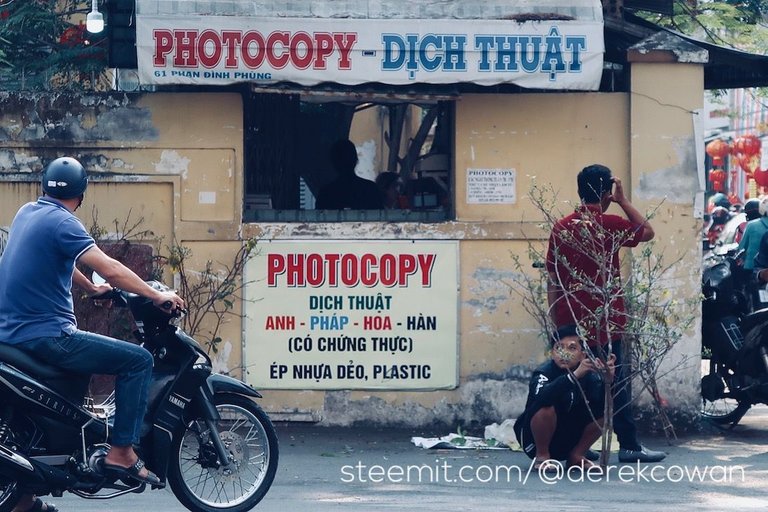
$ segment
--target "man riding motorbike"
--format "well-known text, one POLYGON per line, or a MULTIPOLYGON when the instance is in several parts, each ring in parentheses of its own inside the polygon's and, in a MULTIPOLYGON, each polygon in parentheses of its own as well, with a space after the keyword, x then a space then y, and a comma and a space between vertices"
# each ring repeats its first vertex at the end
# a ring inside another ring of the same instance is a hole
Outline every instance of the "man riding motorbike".
MULTIPOLYGON (((75 373, 88 374, 98 373, 116 376, 116 408, 111 449, 105 459, 104 470, 153 485, 160 485, 160 480, 146 468, 132 447, 139 442, 140 429, 146 410, 153 359, 150 353, 138 345, 77 329, 73 306, 71 287, 75 284, 92 296, 110 291, 111 285, 95 285, 74 266, 78 262, 96 271, 110 283, 122 289, 151 299, 156 306, 167 309, 184 309, 185 303, 176 293, 159 291, 151 287, 132 271, 100 250, 79 220, 73 213, 82 203, 88 183, 87 175, 82 165, 73 158, 64 157, 52 160, 43 171, 42 182, 43 196, 21 207, 12 222, 8 242, 0 262, 0 342, 12 344, 39 359, 75 373)), ((19 503, 13 512, 25 512, 29 510, 56 511, 55 507, 27 494, 19 503)))

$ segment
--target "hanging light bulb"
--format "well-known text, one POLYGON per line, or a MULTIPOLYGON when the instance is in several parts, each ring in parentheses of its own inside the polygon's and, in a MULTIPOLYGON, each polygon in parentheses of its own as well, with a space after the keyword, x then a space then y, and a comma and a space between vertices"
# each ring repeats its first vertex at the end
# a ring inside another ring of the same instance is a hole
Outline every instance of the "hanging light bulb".
POLYGON ((103 15, 99 12, 97 4, 98 0, 92 0, 92 8, 91 12, 87 14, 86 21, 86 30, 91 33, 99 33, 103 31, 105 25, 103 15))

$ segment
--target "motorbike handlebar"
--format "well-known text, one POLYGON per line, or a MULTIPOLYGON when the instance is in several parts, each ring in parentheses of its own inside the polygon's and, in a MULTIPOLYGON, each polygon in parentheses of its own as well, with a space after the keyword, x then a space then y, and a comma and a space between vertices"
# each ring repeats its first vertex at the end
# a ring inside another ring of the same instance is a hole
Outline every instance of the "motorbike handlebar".
POLYGON ((104 300, 112 300, 117 299, 122 297, 120 289, 113 288, 113 289, 101 294, 92 296, 91 300, 95 301, 104 300))
POLYGON ((162 304, 161 310, 162 309, 166 311, 174 317, 179 317, 186 314, 187 310, 183 308, 176 308, 172 309, 173 305, 172 301, 167 301, 162 304))
MULTIPOLYGON (((114 287, 113 289, 104 293, 97 295, 91 297, 91 300, 96 301, 110 300, 115 301, 123 305, 128 305, 128 294, 122 290, 114 287)), ((172 301, 165 301, 159 308, 174 317, 179 317, 187 313, 187 309, 180 308, 172 309, 173 305, 172 301)))

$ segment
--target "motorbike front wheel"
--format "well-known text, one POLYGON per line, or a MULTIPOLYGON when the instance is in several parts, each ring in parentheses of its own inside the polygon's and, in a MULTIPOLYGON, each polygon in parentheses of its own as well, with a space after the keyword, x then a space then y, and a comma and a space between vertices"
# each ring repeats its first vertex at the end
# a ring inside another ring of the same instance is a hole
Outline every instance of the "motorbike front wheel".
POLYGON ((271 485, 276 473, 278 461, 278 441, 272 422, 259 406, 250 399, 234 394, 216 394, 213 400, 221 419, 216 423, 218 432, 213 433, 221 438, 233 462, 228 468, 220 464, 211 440, 211 433, 202 419, 190 422, 182 435, 175 437, 168 477, 171 489, 179 501, 190 510, 196 512, 244 512, 250 510, 264 497, 271 485))

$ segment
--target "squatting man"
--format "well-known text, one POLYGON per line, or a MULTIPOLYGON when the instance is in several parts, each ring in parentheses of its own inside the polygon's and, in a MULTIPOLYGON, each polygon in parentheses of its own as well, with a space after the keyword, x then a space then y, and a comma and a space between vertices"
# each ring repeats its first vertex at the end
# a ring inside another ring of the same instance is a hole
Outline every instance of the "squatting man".
POLYGON ((518 441, 526 454, 534 460, 533 470, 544 471, 557 468, 546 463, 552 460, 566 460, 569 466, 577 466, 594 473, 599 467, 586 458, 586 454, 592 444, 598 440, 602 432, 604 404, 604 383, 601 372, 610 383, 613 379, 615 357, 612 353, 604 364, 599 358, 590 359, 584 350, 575 325, 570 325, 559 328, 552 337, 551 359, 536 369, 531 376, 525 409, 514 425, 514 430, 518 441))

